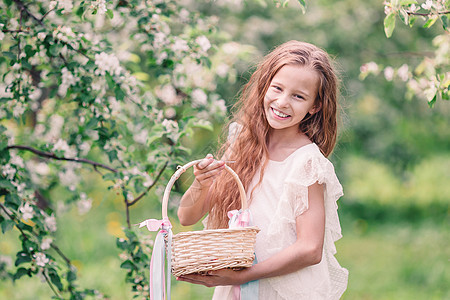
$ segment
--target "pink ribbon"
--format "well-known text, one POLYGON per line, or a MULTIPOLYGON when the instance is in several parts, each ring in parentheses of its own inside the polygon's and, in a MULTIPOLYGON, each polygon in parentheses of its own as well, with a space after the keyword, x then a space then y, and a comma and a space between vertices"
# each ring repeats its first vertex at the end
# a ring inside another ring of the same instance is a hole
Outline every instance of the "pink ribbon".
POLYGON ((246 227, 250 225, 251 218, 250 213, 251 212, 247 209, 243 211, 241 210, 233 210, 228 212, 227 214, 230 220, 229 223, 229 228, 235 228, 246 227))
POLYGON ((168 218, 165 218, 161 220, 153 219, 148 219, 144 221, 139 224, 139 228, 146 226, 149 231, 153 232, 163 228, 163 226, 166 228, 170 228, 172 227, 170 222, 168 218))
POLYGON ((146 226, 149 231, 156 231, 161 228, 156 237, 152 253, 150 265, 150 282, 149 286, 150 298, 152 300, 171 300, 170 292, 171 284, 170 280, 171 272, 171 253, 172 233, 171 228, 172 226, 168 218, 161 219, 163 220, 147 219, 139 224, 139 228, 146 226), (164 263, 166 259, 166 253, 167 255, 167 276, 166 281, 164 281, 165 271, 164 263), (163 237, 167 237, 167 245, 165 242, 163 237), (167 247, 165 247, 165 243, 167 247))

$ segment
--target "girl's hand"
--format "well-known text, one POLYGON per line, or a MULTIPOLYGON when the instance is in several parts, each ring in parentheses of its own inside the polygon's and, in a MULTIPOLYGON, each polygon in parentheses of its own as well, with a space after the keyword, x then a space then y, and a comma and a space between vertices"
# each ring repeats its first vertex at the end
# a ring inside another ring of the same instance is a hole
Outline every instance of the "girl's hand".
POLYGON ((221 161, 214 160, 213 156, 209 153, 205 158, 196 165, 194 165, 194 174, 196 179, 192 185, 196 187, 202 189, 210 187, 216 178, 221 172, 224 168, 225 162, 221 161))
POLYGON ((240 285, 248 281, 244 280, 245 274, 246 269, 237 271, 230 269, 220 269, 222 270, 209 271, 204 275, 196 274, 192 274, 184 275, 177 277, 177 281, 183 281, 195 284, 199 284, 208 287, 220 286, 225 285, 240 285))

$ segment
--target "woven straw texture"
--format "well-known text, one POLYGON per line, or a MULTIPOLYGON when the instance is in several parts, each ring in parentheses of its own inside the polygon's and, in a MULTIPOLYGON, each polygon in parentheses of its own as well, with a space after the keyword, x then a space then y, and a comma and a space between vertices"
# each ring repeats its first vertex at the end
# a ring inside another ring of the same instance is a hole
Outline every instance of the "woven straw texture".
MULTIPOLYGON (((256 239, 256 235, 259 230, 257 227, 246 227, 242 228, 222 229, 184 232, 173 235, 172 244, 172 275, 177 276, 194 273, 200 273, 208 271, 229 268, 237 268, 250 267, 254 259, 254 246, 256 239)), ((202 160, 197 160, 180 167, 172 176, 164 192, 162 207, 162 214, 163 218, 167 218, 167 209, 170 191, 175 181, 190 167, 202 160)), ((242 210, 247 209, 248 205, 244 188, 237 174, 229 167, 225 164, 225 169, 231 174, 237 183, 240 193, 242 210)))
POLYGON ((223 229, 183 232, 178 234, 173 237, 172 250, 172 272, 174 276, 178 276, 193 273, 198 273, 226 268, 235 268, 250 267, 254 259, 254 244, 256 239, 256 235, 259 230, 257 227, 244 227, 246 228, 223 229))

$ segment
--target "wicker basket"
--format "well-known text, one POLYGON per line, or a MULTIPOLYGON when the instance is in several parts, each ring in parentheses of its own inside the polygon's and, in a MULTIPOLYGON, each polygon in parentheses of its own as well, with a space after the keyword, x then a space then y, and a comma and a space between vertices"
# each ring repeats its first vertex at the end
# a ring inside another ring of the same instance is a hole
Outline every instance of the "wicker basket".
MULTIPOLYGON (((244 228, 221 229, 185 232, 179 233, 173 236, 172 241, 172 257, 171 261, 172 269, 172 275, 177 276, 193 273, 199 273, 226 268, 237 268, 250 267, 254 259, 254 246, 256 235, 259 230, 257 227, 242 227, 244 228)), ((176 180, 190 167, 202 160, 197 160, 188 163, 180 168, 174 173, 165 189, 162 206, 162 214, 163 218, 167 218, 167 211, 169 195, 172 187, 176 180)), ((245 190, 238 176, 229 166, 225 165, 225 169, 231 174, 237 183, 239 188, 241 201, 241 210, 248 209, 245 190)))

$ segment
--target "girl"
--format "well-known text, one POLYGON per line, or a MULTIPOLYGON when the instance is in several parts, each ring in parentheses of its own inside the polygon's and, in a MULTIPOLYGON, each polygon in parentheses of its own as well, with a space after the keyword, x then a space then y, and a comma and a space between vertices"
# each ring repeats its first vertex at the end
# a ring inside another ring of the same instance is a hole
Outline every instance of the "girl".
POLYGON ((182 198, 178 213, 181 224, 188 225, 195 224, 208 212, 207 228, 228 228, 227 212, 239 208, 239 193, 232 178, 224 172, 224 160, 235 161, 231 166, 239 176, 247 192, 254 224, 261 229, 257 236, 255 247, 257 262, 252 267, 241 270, 226 269, 209 272, 205 275, 194 274, 182 276, 177 279, 207 286, 216 286, 213 299, 236 299, 233 286, 255 281, 260 285, 249 299, 339 299, 347 287, 348 271, 341 267, 334 256, 336 249, 333 243, 341 237, 336 201, 342 196, 342 188, 335 174, 333 166, 326 157, 331 153, 335 145, 337 129, 337 79, 327 54, 315 46, 304 42, 290 41, 278 47, 264 58, 242 91, 237 112, 230 126, 228 141, 221 148, 222 160, 215 160, 210 154, 194 167, 195 180, 182 198))

